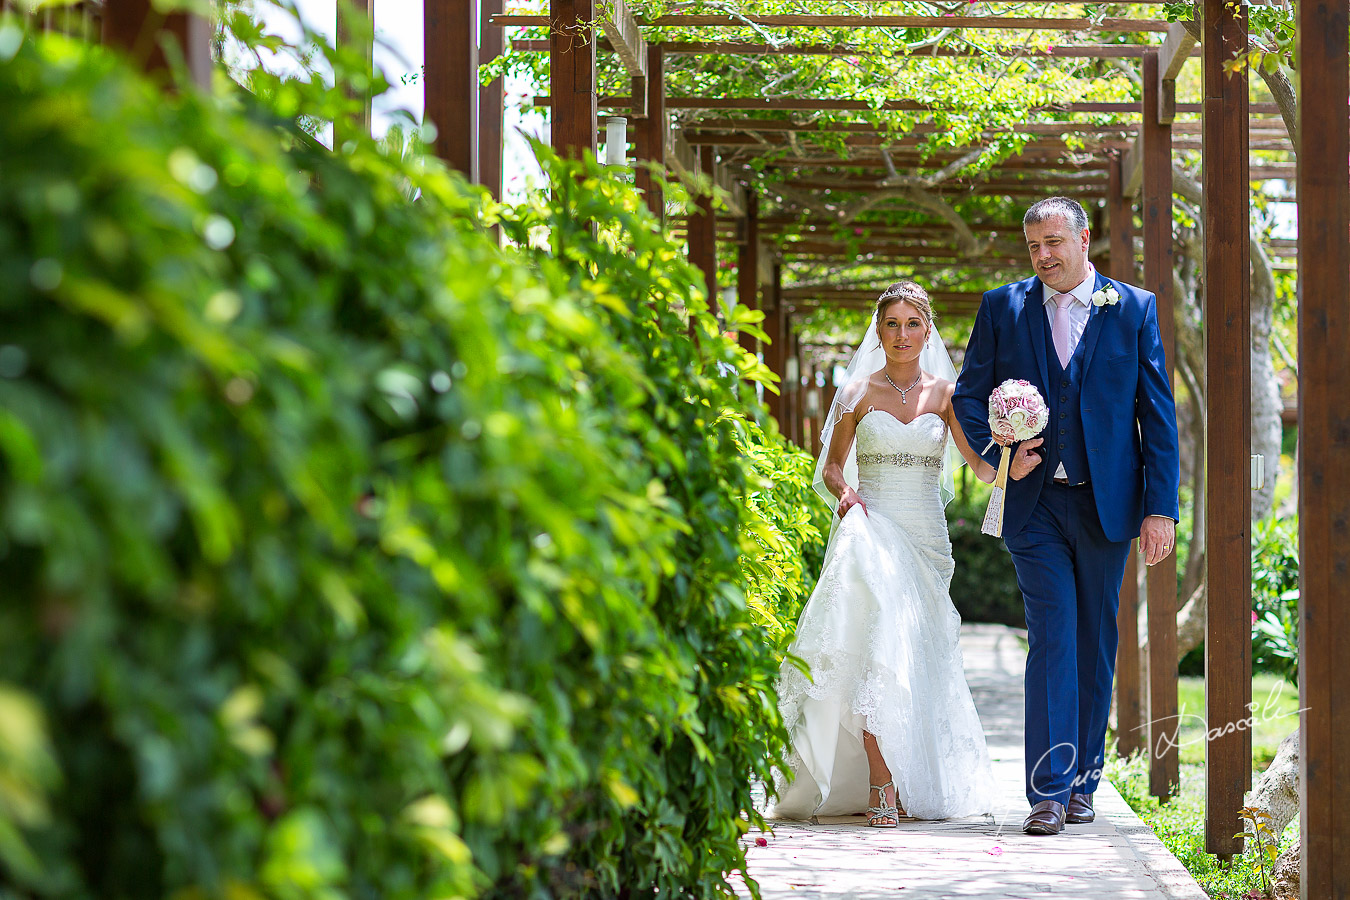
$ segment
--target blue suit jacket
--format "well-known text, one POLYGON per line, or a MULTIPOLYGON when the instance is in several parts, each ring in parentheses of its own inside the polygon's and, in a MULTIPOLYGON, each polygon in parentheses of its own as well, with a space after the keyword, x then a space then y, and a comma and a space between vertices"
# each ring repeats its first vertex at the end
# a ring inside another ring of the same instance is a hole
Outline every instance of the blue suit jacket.
MULTIPOLYGON (((1102 529, 1109 540, 1124 541, 1137 537, 1145 515, 1161 515, 1178 519, 1179 455, 1175 404, 1165 364, 1154 295, 1097 273, 1094 291, 1113 284, 1121 297, 1116 305, 1093 306, 1082 339, 1084 353, 1080 411, 1093 491, 1102 529)), ((984 293, 952 402, 971 446, 979 453, 989 443, 988 398, 995 387, 1010 378, 1026 379, 1047 397, 1049 362, 1041 281, 1036 276, 984 293)), ((1004 536, 1018 534, 1053 474, 1044 463, 1020 481, 1009 479, 1004 516, 1004 536)), ((983 457, 997 467, 1001 449, 995 444, 983 457)))

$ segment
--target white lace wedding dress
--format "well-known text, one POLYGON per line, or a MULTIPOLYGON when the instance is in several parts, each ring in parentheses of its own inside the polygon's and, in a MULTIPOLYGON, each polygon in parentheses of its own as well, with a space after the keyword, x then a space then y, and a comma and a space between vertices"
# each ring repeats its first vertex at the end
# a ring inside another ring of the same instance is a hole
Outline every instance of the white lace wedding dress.
POLYGON ((848 815, 864 811, 869 805, 868 768, 861 740, 864 729, 875 736, 895 782, 898 801, 908 814, 926 820, 991 813, 996 793, 983 731, 966 682, 959 644, 960 619, 950 600, 949 585, 954 566, 939 485, 939 472, 947 436, 945 422, 935 413, 924 413, 907 425, 883 410, 870 410, 859 422, 856 433, 859 492, 867 511, 855 506, 837 526, 829 544, 820 580, 802 613, 790 652, 810 665, 810 680, 789 662, 779 675, 780 708, 792 739, 793 783, 778 785, 779 799, 769 814, 776 818, 805 819, 815 815, 848 815))

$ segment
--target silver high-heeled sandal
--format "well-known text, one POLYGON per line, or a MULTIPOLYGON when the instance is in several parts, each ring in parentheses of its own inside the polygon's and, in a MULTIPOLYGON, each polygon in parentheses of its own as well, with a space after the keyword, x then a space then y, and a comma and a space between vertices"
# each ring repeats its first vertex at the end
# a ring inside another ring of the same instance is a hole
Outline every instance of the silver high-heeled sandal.
POLYGON ((878 806, 868 808, 869 816, 867 826, 887 828, 898 827, 899 821, 899 810, 897 805, 888 805, 885 799, 884 791, 888 787, 894 789, 894 781, 888 781, 883 786, 869 785, 871 789, 876 790, 878 794, 878 806))

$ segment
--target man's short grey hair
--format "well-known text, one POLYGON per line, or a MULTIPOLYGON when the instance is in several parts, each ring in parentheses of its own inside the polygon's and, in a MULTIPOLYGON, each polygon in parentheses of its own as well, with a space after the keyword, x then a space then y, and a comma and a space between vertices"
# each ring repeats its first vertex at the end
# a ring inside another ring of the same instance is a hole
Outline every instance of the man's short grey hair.
POLYGON ((1075 233, 1080 232, 1088 227, 1088 215, 1080 203, 1068 197, 1054 196, 1036 202, 1024 213, 1023 224, 1024 230, 1028 225, 1041 223, 1050 218, 1059 217, 1065 219, 1075 233))

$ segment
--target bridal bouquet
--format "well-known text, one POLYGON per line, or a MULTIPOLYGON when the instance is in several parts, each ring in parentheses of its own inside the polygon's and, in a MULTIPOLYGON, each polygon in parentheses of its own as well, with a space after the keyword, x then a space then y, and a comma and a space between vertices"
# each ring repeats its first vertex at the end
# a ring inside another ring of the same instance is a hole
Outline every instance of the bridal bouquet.
MULTIPOLYGON (((1010 379, 999 385, 989 397, 989 423, 992 434, 1014 441, 1024 441, 1035 437, 1043 431, 1048 422, 1049 410, 1044 400, 1036 388, 1026 380, 1010 379)), ((1011 446, 1003 446, 994 486, 982 527, 982 533, 1001 537, 1004 503, 1011 452, 1011 446)), ((992 439, 985 452, 995 443, 992 439)))

